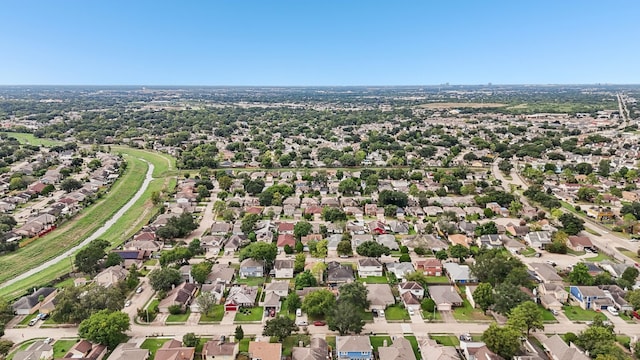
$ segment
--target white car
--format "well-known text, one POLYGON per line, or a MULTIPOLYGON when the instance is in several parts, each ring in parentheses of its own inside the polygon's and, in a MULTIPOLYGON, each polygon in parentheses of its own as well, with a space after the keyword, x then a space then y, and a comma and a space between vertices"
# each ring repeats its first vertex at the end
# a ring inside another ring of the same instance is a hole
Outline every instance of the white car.
POLYGON ((137 295, 138 294, 142 292, 143 290, 143 288, 142 287, 138 287, 136 290, 137 295))
POLYGON ((308 326, 308 322, 303 320, 304 321, 300 321, 296 324, 299 326, 308 326))
POLYGON ((131 304, 131 300, 127 300, 124 305, 126 307, 130 306, 131 304))

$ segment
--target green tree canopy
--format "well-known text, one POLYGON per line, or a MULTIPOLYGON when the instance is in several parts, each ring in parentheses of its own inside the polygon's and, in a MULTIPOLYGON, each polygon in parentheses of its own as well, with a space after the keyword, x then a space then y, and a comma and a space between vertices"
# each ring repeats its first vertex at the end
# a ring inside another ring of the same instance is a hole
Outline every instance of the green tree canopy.
POLYGON ((272 336, 277 337, 279 342, 282 342, 286 337, 290 336, 292 332, 298 330, 294 320, 288 317, 284 316, 280 316, 266 321, 263 331, 263 336, 272 336))
POLYGON ((149 273, 149 280, 150 284, 155 291, 167 291, 171 289, 173 285, 177 285, 181 283, 182 279, 181 275, 179 271, 173 268, 161 268, 159 269, 155 269, 149 273))
POLYGON ((383 255, 390 255, 390 250, 389 248, 374 241, 365 241, 356 248, 356 251, 359 255, 367 257, 379 258, 383 255))
POLYGON ((256 260, 261 260, 265 262, 265 266, 269 271, 272 267, 275 259, 277 255, 277 247, 275 243, 255 242, 243 248, 240 252, 240 261, 249 258, 256 260))
POLYGON ((320 289, 312 292, 306 295, 302 303, 302 310, 310 316, 313 317, 321 317, 326 316, 335 305, 335 298, 334 294, 330 291, 325 289, 320 289))
POLYGON ((119 311, 102 310, 92 315, 81 323, 78 329, 78 333, 80 337, 106 346, 110 349, 114 349, 119 343, 124 342, 127 338, 126 331, 130 329, 130 321, 127 314, 119 311))
POLYGON ((520 332, 517 330, 509 326, 500 327, 493 322, 486 331, 482 335, 482 340, 490 350, 506 359, 510 359, 517 353, 521 346, 520 337, 520 332))
POLYGON ((507 324, 512 327, 519 330, 528 336, 531 330, 544 330, 542 309, 538 305, 531 301, 526 301, 511 310, 507 324))
POLYGON ((306 270, 296 275, 295 280, 295 288, 296 290, 300 290, 306 287, 313 287, 317 286, 317 281, 315 277, 313 276, 309 270, 306 270))
POLYGON ((199 263, 192 265, 191 270, 191 276, 193 277, 194 281, 200 284, 204 284, 207 278, 210 273, 213 265, 210 261, 204 261, 199 263))
POLYGON ((342 285, 339 289, 339 294, 338 298, 339 302, 347 302, 354 305, 359 308, 363 310, 369 307, 369 301, 367 298, 368 290, 362 283, 358 282, 354 282, 342 285))
POLYGON ((476 304, 485 312, 493 305, 495 301, 494 297, 493 286, 489 283, 480 283, 476 288, 473 293, 473 298, 476 304))
POLYGON ((327 323, 329 330, 337 331, 341 337, 350 333, 360 334, 365 324, 362 315, 362 311, 356 305, 349 302, 340 300, 330 311, 328 315, 328 321, 327 323))

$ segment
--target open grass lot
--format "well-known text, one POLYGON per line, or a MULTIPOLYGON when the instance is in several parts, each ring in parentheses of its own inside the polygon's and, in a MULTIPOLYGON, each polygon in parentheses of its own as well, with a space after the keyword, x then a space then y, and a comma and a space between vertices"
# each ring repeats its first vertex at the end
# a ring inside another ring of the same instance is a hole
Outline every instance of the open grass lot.
POLYGON ((598 254, 592 257, 586 258, 583 260, 590 262, 600 262, 606 260, 610 261, 615 262, 611 257, 607 255, 602 252, 599 252, 598 254))
POLYGON ((363 283, 374 284, 387 284, 388 280, 386 276, 369 276, 365 278, 359 278, 358 281, 363 283))
POLYGON ((53 346, 54 354, 54 358, 57 359, 63 358, 73 345, 77 343, 79 341, 75 339, 72 340, 58 340, 54 342, 53 346))
POLYGON ((11 137, 15 138, 19 142, 23 144, 28 144, 32 145, 48 147, 52 147, 58 145, 64 144, 64 142, 46 138, 38 138, 33 135, 34 134, 28 133, 4 132, 1 134, 11 137))
POLYGON ((239 352, 248 352, 249 346, 251 339, 246 337, 239 341, 239 352))
POLYGON ((412 347, 412 349, 416 358, 416 360, 421 360, 422 358, 417 339, 415 336, 404 336, 410 343, 412 347))
POLYGON ((563 306, 563 310, 566 316, 572 321, 592 321, 598 312, 591 310, 585 310, 577 306, 563 306))
MULTIPOLYGON (((282 343, 282 355, 286 357, 290 357, 292 353, 292 348, 299 346, 299 342, 302 341, 304 346, 308 346, 310 342, 310 335, 296 334, 285 338, 282 343)), ((277 338, 272 338, 272 342, 277 342, 277 338)))
POLYGON ((427 280, 429 284, 449 284, 450 282, 450 280, 445 276, 427 276, 427 280))
POLYGON ((285 316, 295 320, 295 314, 290 312, 289 313, 288 305, 286 301, 283 301, 282 303, 280 312, 277 314, 280 316, 285 316))
POLYGON ((463 302, 463 306, 461 307, 454 308, 453 313, 454 318, 459 321, 486 321, 493 320, 492 318, 483 314, 482 310, 478 309, 472 307, 468 300, 465 299, 463 302))
POLYGON ((389 336, 370 336, 370 341, 374 351, 377 351, 378 347, 384 346, 384 342, 386 339, 387 345, 388 346, 392 345, 391 337, 389 336))
POLYGON ((187 311, 183 314, 169 314, 166 320, 166 323, 183 323, 187 321, 191 313, 189 309, 187 309, 187 311))
POLYGON ((213 322, 217 322, 221 321, 224 315, 224 305, 216 305, 206 314, 202 314, 199 321, 200 323, 213 322))
MULTIPOLYGON (((136 192, 143 180, 148 167, 146 163, 137 158, 142 158, 154 164, 155 168, 153 174, 158 178, 153 180, 143 195, 101 238, 111 242, 114 247, 120 244, 126 239, 134 235, 142 226, 146 225, 155 213, 150 198, 152 192, 167 189, 167 177, 175 168, 175 160, 167 155, 141 150, 123 148, 128 164, 127 172, 114 185, 105 198, 84 211, 75 219, 67 223, 45 237, 8 256, 3 256, 0 260, 0 283, 14 276, 38 265, 60 254, 79 243, 96 230, 131 198, 136 192), (20 271, 14 270, 10 276, 5 273, 4 267, 16 262, 16 257, 11 261, 10 256, 28 257, 30 253, 36 258, 25 258, 20 263, 20 271), (51 248, 50 244, 55 242, 57 246, 51 248)), ((1 289, 0 296, 9 299, 13 299, 21 296, 25 289, 41 286, 70 271, 72 262, 72 258, 67 261, 62 261, 28 278, 1 289)))
POLYGON ((422 316, 424 320, 431 321, 441 321, 442 319, 442 317, 439 311, 435 310, 437 311, 433 312, 422 311, 422 316))
POLYGON ((640 257, 638 257, 637 253, 636 253, 624 248, 617 247, 616 249, 621 253, 626 256, 636 261, 640 261, 640 257))
POLYGON ((395 306, 390 306, 385 309, 385 318, 388 320, 394 321, 399 321, 410 320, 410 317, 407 310, 397 305, 393 305, 395 306))
POLYGON ((139 346, 143 349, 148 349, 150 352, 150 360, 153 360, 156 352, 163 344, 170 340, 169 338, 148 338, 139 346))
POLYGON ((555 317, 551 311, 540 307, 542 311, 543 322, 548 323, 556 323, 557 321, 556 317, 555 317))
POLYGON ((240 279, 236 279, 236 283, 241 284, 252 286, 261 286, 265 283, 265 279, 261 277, 250 277, 252 278, 240 279))
POLYGON ((235 316, 234 321, 239 322, 252 322, 261 321, 263 316, 263 307, 254 307, 250 308, 245 308, 246 314, 242 309, 236 312, 235 316))
POLYGON ((459 346, 460 343, 458 338, 454 335, 444 334, 440 334, 438 335, 430 335, 430 338, 434 340, 438 343, 444 346, 459 346))

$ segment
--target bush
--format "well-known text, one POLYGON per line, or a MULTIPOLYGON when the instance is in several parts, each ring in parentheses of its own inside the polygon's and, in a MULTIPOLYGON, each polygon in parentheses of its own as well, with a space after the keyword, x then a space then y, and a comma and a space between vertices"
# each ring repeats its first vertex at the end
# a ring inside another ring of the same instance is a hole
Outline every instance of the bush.
POLYGON ((172 305, 168 307, 169 313, 172 315, 176 315, 181 314, 184 312, 181 306, 182 305, 172 305))
POLYGON ((430 298, 426 298, 422 300, 421 305, 422 310, 429 312, 433 312, 435 309, 435 307, 436 305, 434 300, 430 298))
POLYGON ((399 262, 403 263, 406 262, 411 262, 411 258, 410 255, 405 253, 406 254, 402 254, 399 259, 399 262))
POLYGON ((421 255, 421 256, 426 254, 426 250, 425 249, 421 247, 418 247, 414 249, 414 251, 417 255, 421 255))
POLYGON ((400 248, 400 252, 403 254, 408 254, 409 252, 409 250, 407 246, 401 246, 400 248))

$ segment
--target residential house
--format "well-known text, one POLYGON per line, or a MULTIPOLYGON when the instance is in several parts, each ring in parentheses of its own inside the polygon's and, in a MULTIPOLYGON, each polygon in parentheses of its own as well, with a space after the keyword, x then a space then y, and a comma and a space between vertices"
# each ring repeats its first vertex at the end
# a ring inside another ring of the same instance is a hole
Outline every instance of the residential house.
POLYGON ((240 278, 245 279, 251 277, 264 277, 264 261, 260 260, 256 260, 248 258, 241 262, 240 267, 240 278))
POLYGON ((223 236, 231 232, 232 225, 226 222, 214 222, 211 226, 210 230, 210 234, 212 235, 216 235, 223 236))
POLYGON ((389 227, 391 232, 398 234, 405 234, 405 235, 409 233, 409 225, 407 222, 394 220, 389 222, 388 227, 389 227))
POLYGON ((80 340, 72 346, 64 357, 65 358, 100 360, 106 355, 108 349, 105 345, 93 344, 86 340, 80 340))
POLYGON ((349 283, 354 281, 355 279, 353 268, 350 266, 346 266, 334 261, 327 263, 327 282, 330 284, 334 284, 349 283))
POLYGON ((442 262, 437 259, 432 258, 430 259, 421 259, 415 262, 416 271, 422 272, 426 275, 431 276, 441 276, 443 272, 442 262))
POLYGON ((516 225, 512 223, 508 223, 505 227, 506 231, 511 235, 515 237, 519 237, 521 238, 525 236, 529 233, 530 230, 528 226, 524 225, 516 225))
POLYGON ((460 283, 463 284, 467 283, 472 282, 472 283, 477 281, 477 279, 471 275, 470 269, 468 265, 461 265, 457 263, 449 262, 451 263, 445 263, 444 265, 447 275, 452 282, 460 283))
POLYGON ((550 232, 546 231, 538 231, 534 232, 527 233, 523 238, 530 247, 537 248, 541 249, 552 242, 550 232))
POLYGON ((429 293, 431 298, 435 301, 438 311, 451 311, 453 307, 459 307, 463 305, 463 300, 457 292, 453 286, 445 285, 437 285, 433 286, 429 286, 429 293))
POLYGON ((183 309, 190 305, 192 301, 197 290, 197 287, 192 283, 183 282, 168 292, 166 297, 159 302, 158 308, 161 313, 168 313, 170 306, 178 305, 183 309))
POLYGON ((173 339, 163 344, 158 350, 157 348, 154 358, 156 360, 193 360, 195 355, 195 347, 187 347, 183 346, 182 342, 173 339))
POLYGON ((307 347, 293 347, 292 352, 292 360, 326 360, 329 358, 329 354, 328 345, 325 339, 318 337, 313 337, 310 341, 310 345, 307 347))
POLYGON ((230 285, 235 275, 235 269, 227 264, 214 264, 210 273, 207 277, 206 284, 211 284, 217 282, 221 282, 226 285, 230 285))
POLYGON ((392 263, 388 263, 386 264, 387 270, 395 275, 396 279, 404 279, 405 274, 411 273, 415 271, 411 262, 405 262, 397 263, 399 262, 396 262, 392 263))
POLYGON ((412 281, 406 281, 398 284, 399 292, 400 296, 407 292, 410 292, 415 295, 418 299, 422 299, 424 296, 424 288, 418 282, 412 281))
POLYGON ((411 343, 403 337, 397 337, 390 346, 386 346, 378 347, 379 360, 416 360, 411 343))
POLYGON ((336 354, 338 360, 374 360, 372 345, 368 336, 336 336, 336 354))
POLYGON ((365 286, 368 290, 367 295, 367 299, 370 303, 370 309, 384 310, 387 306, 395 304, 395 299, 391 290, 390 286, 387 284, 372 284, 366 283, 365 286))
POLYGON ((391 250, 399 250, 399 247, 394 235, 388 234, 384 234, 376 236, 376 242, 387 247, 391 250))
POLYGON ((578 304, 582 308, 586 310, 592 309, 595 310, 603 310, 613 305, 613 303, 603 290, 596 286, 570 286, 570 299, 578 304))
POLYGON ((225 301, 225 311, 237 311, 241 307, 251 307, 255 306, 258 289, 258 287, 243 285, 232 286, 227 297, 225 301))
POLYGON ((274 263, 275 277, 278 278, 294 278, 294 260, 288 259, 276 259, 274 263))
POLYGON ((467 360, 503 360, 503 358, 494 353, 489 350, 484 342, 460 341, 460 347, 462 352, 464 356, 467 360))
POLYGON ((374 258, 362 258, 358 260, 358 273, 359 277, 364 278, 371 276, 383 276, 383 268, 382 263, 378 260, 374 258))
POLYGON ((557 360, 589 360, 590 358, 579 350, 579 349, 572 344, 568 345, 558 334, 552 335, 554 336, 549 337, 541 342, 550 359, 557 360))
POLYGON ((411 292, 406 292, 399 296, 400 297, 406 309, 412 309, 415 311, 419 311, 420 309, 421 303, 421 299, 419 298, 411 292))
POLYGON ((282 352, 282 344, 280 343, 258 342, 254 341, 250 341, 248 351, 252 360, 281 360, 282 352))
POLYGON ((291 249, 295 249, 296 242, 295 238, 292 234, 288 234, 284 233, 286 234, 279 234, 277 240, 277 246, 279 251, 284 251, 285 246, 289 246, 291 249))
POLYGON ((495 249, 503 247, 503 244, 502 235, 496 234, 484 234, 486 235, 482 235, 476 240, 477 246, 487 248, 491 249, 495 249))
POLYGON ((288 295, 289 289, 289 282, 287 281, 274 281, 265 285, 265 294, 270 293, 274 293, 281 297, 285 297, 288 295))
POLYGON ((27 315, 32 314, 39 310, 41 305, 51 300, 56 296, 58 292, 56 288, 50 287, 44 287, 35 291, 33 294, 22 297, 13 303, 12 308, 16 315, 27 315), (44 298, 41 303, 40 298, 44 298))
POLYGON ((469 243, 470 245, 471 240, 470 238, 463 234, 451 234, 447 236, 449 241, 452 245, 461 245, 467 248, 469 248, 469 243))
POLYGON ((634 310, 633 306, 627 302, 625 298, 628 292, 617 285, 599 285, 598 287, 602 289, 607 297, 608 297, 613 301, 615 308, 622 312, 630 312, 634 310))
POLYGON ((127 269, 120 265, 116 265, 105 269, 96 275, 94 279, 95 283, 104 287, 110 287, 126 279, 129 273, 127 269))
POLYGON ((18 360, 45 360, 53 359, 54 354, 52 345, 46 344, 42 340, 38 340, 32 344, 25 350, 19 350, 14 354, 13 359, 18 360))
POLYGON ((591 250, 594 246, 590 239, 586 236, 569 236, 568 238, 567 247, 574 251, 581 252, 585 250, 585 248, 590 248, 591 250))
POLYGON ((293 235, 294 231, 294 229, 295 223, 283 222, 278 224, 278 234, 289 234, 293 235))
POLYGON ((626 269, 632 266, 632 265, 622 263, 620 264, 611 262, 611 261, 606 260, 599 263, 600 267, 604 270, 608 271, 615 279, 620 278, 626 269))
POLYGON ((108 360, 146 360, 150 357, 150 353, 148 349, 142 349, 138 347, 136 343, 121 343, 116 347, 108 358, 108 360))
POLYGON ((468 236, 474 236, 474 232, 477 226, 477 224, 465 221, 461 221, 458 223, 458 227, 461 232, 462 233, 468 236))
POLYGON ((534 271, 537 278, 540 282, 551 284, 556 284, 560 285, 563 283, 563 279, 557 274, 556 269, 552 266, 546 263, 531 263, 527 265, 534 271))
POLYGON ((281 301, 282 297, 278 295, 274 292, 270 292, 265 295, 262 305, 264 308, 264 312, 267 316, 274 317, 280 311, 281 307, 281 301))
POLYGON ((423 359, 428 360, 460 360, 460 357, 457 352, 455 348, 450 346, 446 346, 439 344, 434 340, 426 338, 421 340, 420 341, 419 345, 421 353, 423 359))
POLYGON ((519 254, 524 250, 526 249, 526 246, 514 239, 506 239, 508 240, 504 241, 503 245, 507 250, 513 254, 519 254))
POLYGON ((606 221, 611 220, 616 216, 610 208, 596 207, 590 207, 585 210, 587 211, 586 212, 587 216, 595 219, 598 221, 606 221))
POLYGON ((558 300, 553 294, 541 294, 543 295, 539 295, 540 304, 546 309, 556 311, 561 311, 563 306, 563 303, 558 300))
POLYGON ((371 222, 367 224, 369 231, 372 235, 377 235, 386 234, 387 232, 387 225, 380 221, 375 220, 377 221, 371 221, 371 222))
POLYGON ((239 351, 239 342, 232 343, 221 340, 208 340, 204 345, 202 351, 202 360, 235 360, 236 356, 239 351))
POLYGON ((556 284, 543 282, 539 284, 537 288, 538 294, 543 295, 550 295, 554 297, 558 302, 563 303, 567 302, 569 294, 565 289, 565 287, 561 284, 556 284))

